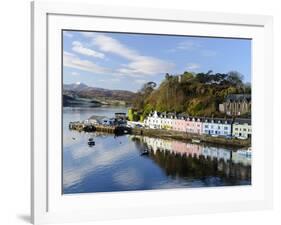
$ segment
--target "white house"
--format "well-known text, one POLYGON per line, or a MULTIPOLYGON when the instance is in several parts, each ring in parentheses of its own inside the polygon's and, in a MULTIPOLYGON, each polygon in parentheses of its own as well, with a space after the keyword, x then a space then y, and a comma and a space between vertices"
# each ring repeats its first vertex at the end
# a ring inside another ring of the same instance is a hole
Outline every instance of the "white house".
POLYGON ((251 137, 252 128, 251 127, 251 119, 236 118, 233 124, 232 131, 232 135, 236 137, 249 138, 251 137))
POLYGON ((160 114, 161 120, 161 128, 164 129, 165 129, 169 130, 173 128, 174 120, 176 118, 176 114, 174 113, 168 113, 164 112, 160 114))
POLYGON ((202 133, 205 134, 211 135, 226 136, 230 136, 232 133, 232 119, 214 118, 206 118, 201 121, 203 121, 202 128, 202 133))
POLYGON ((146 126, 152 129, 161 129, 161 120, 160 113, 157 112, 157 111, 153 111, 155 112, 149 114, 148 116, 144 121, 145 126, 146 126))

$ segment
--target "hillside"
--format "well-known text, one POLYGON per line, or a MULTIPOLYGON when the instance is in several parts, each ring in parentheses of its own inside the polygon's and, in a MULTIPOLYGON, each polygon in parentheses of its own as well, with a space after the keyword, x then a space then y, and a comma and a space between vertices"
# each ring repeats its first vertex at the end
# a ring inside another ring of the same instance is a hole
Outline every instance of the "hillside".
POLYGON ((218 105, 223 102, 226 96, 230 94, 246 93, 251 94, 251 88, 249 84, 244 84, 242 81, 242 76, 236 72, 231 72, 227 74, 222 74, 218 73, 214 74, 210 71, 207 73, 199 73, 197 74, 186 72, 180 75, 174 75, 174 76, 167 74, 159 86, 158 88, 154 82, 150 82, 144 85, 142 89, 136 94, 138 94, 133 104, 135 110, 139 112, 143 118, 152 110, 172 112, 183 112, 193 116, 224 116, 218 110, 218 105))
POLYGON ((112 90, 101 88, 87 86, 86 84, 80 83, 77 83, 73 84, 64 84, 63 87, 63 91, 64 99, 67 101, 63 103, 65 106, 74 103, 74 105, 79 105, 79 101, 84 101, 88 102, 104 104, 105 105, 109 104, 112 105, 112 104, 117 105, 124 105, 131 104, 136 94, 132 92, 123 90, 112 90), (73 98, 71 99, 67 98, 69 97, 73 98))

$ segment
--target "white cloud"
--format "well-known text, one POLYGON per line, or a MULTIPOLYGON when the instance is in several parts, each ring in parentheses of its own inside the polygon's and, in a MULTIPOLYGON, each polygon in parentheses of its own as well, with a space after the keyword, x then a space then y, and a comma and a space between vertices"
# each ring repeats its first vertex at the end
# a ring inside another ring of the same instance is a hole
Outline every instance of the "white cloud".
POLYGON ((218 55, 217 54, 217 52, 212 50, 209 50, 205 49, 207 50, 202 50, 201 53, 202 56, 210 57, 218 55))
POLYGON ((80 54, 88 56, 90 56, 103 59, 105 56, 104 54, 93 50, 88 48, 84 47, 82 43, 77 41, 73 41, 72 44, 72 51, 73 51, 80 54))
POLYGON ((195 51, 195 50, 199 52, 202 56, 207 57, 217 56, 217 52, 213 50, 208 49, 204 49, 204 48, 200 42, 198 42, 191 40, 187 40, 182 42, 181 42, 177 45, 176 49, 172 49, 168 51, 175 52, 177 50, 195 51))
POLYGON ((79 76, 81 74, 77 72, 71 72, 71 75, 75 76, 79 76))
POLYGON ((189 70, 193 71, 199 69, 200 67, 200 65, 196 63, 188 63, 186 69, 189 70))
POLYGON ((143 84, 147 82, 146 80, 142 79, 138 79, 134 81, 139 84, 143 84))
POLYGON ((87 36, 92 38, 92 44, 98 47, 100 51, 111 53, 119 56, 128 60, 129 62, 128 64, 122 65, 122 67, 116 70, 119 74, 134 75, 154 75, 156 74, 170 72, 174 66, 174 64, 154 57, 142 55, 137 51, 126 46, 117 40, 113 38, 106 35, 101 34, 97 34, 93 35, 87 34, 87 36))
POLYGON ((73 33, 72 35, 69 31, 63 31, 63 35, 66 37, 72 38, 73 37, 73 33))
POLYGON ((109 69, 98 65, 90 61, 86 60, 82 60, 78 57, 75 54, 64 51, 63 56, 63 66, 77 69, 89 72, 95 73, 99 73, 103 74, 108 73, 112 73, 112 70, 109 69))
POLYGON ((201 47, 201 44, 198 42, 193 41, 189 40, 184 40, 186 41, 183 41, 179 43, 178 44, 176 48, 180 50, 193 50, 197 49, 201 47))

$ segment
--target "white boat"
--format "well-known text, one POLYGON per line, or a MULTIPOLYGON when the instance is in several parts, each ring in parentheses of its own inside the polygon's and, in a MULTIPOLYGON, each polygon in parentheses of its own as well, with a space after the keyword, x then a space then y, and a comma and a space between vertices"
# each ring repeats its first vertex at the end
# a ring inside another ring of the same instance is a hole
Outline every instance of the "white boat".
POLYGON ((192 139, 192 143, 199 143, 202 142, 198 139, 192 139))

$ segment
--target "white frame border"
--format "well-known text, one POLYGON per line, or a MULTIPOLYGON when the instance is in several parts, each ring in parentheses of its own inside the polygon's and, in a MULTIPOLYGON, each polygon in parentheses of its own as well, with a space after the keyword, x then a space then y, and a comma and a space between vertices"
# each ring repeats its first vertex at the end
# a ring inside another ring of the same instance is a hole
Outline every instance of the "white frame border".
MULTIPOLYGON (((88 16, 132 19, 147 20, 170 21, 199 23, 216 24, 234 24, 242 26, 255 26, 262 27, 265 31, 265 71, 267 71, 267 81, 264 85, 267 92, 264 94, 268 100, 266 103, 269 113, 267 120, 266 127, 269 133, 266 140, 268 144, 267 154, 265 160, 266 165, 265 178, 265 199, 258 204, 250 201, 242 207, 240 203, 236 203, 231 206, 221 203, 221 207, 211 209, 202 205, 202 212, 229 211, 272 208, 273 196, 273 127, 273 74, 272 17, 268 16, 245 15, 220 13, 193 12, 181 10, 171 10, 139 8, 130 8, 124 7, 120 8, 89 4, 35 1, 37 2, 32 2, 32 63, 31 67, 32 75, 32 122, 31 127, 32 133, 31 138, 32 148, 31 161, 32 165, 31 184, 32 190, 31 204, 32 222, 36 224, 40 223, 61 222, 119 218, 115 215, 101 216, 96 215, 92 212, 67 214, 63 213, 51 214, 46 211, 48 194, 47 183, 48 174, 47 161, 48 156, 47 129, 48 119, 47 90, 48 86, 47 67, 48 46, 46 45, 47 41, 47 18, 49 14, 67 15, 88 16)), ((198 213, 198 210, 184 210, 178 213, 181 215, 187 213, 198 213)), ((155 216, 165 215, 165 209, 159 209, 155 216)))

